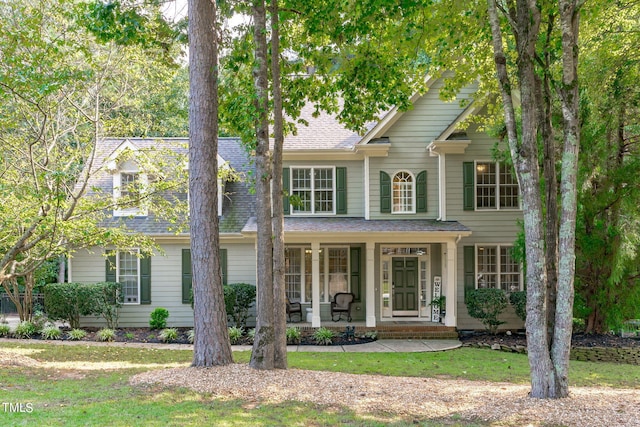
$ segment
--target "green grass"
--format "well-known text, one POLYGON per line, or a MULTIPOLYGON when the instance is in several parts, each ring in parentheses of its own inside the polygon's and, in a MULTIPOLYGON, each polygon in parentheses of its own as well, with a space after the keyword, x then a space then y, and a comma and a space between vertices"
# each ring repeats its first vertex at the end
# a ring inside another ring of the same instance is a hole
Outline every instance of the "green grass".
MULTIPOLYGON (((179 365, 186 366, 191 362, 192 352, 185 350, 158 350, 108 346, 29 344, 17 342, 0 344, 0 349, 19 351, 34 359, 51 364, 47 368, 3 367, 0 379, 0 402, 32 403, 32 413, 1 413, 1 425, 94 426, 106 425, 115 426, 141 425, 156 426, 183 426, 209 424, 225 426, 265 426, 280 425, 303 426, 347 425, 356 426, 401 426, 417 424, 425 426, 452 425, 470 425, 453 417, 441 420, 427 420, 386 413, 358 414, 342 406, 325 407, 301 402, 266 404, 260 402, 218 398, 182 389, 131 387, 128 382, 130 376, 141 371, 179 365), (112 370, 74 370, 74 363, 80 365, 111 363, 112 370)), ((412 376, 529 383, 527 356, 480 349, 463 348, 453 351, 430 353, 289 353, 289 367, 294 368, 396 376, 412 376)), ((591 386, 636 387, 640 382, 640 366, 571 361, 571 385, 591 386)), ((234 352, 234 359, 240 363, 248 361, 250 352, 234 352)), ((477 426, 487 425, 478 421, 477 426)))

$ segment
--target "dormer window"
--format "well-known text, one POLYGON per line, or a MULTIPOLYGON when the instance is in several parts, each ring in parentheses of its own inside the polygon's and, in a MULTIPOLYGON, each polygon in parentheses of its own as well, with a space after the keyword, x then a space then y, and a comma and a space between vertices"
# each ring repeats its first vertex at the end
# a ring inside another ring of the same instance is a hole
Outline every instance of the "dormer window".
POLYGON ((135 188, 137 183, 139 183, 139 174, 136 172, 129 173, 123 172, 120 175, 120 197, 125 198, 129 198, 135 195, 135 188))
POLYGON ((131 160, 121 166, 121 170, 114 172, 113 177, 114 199, 118 205, 114 210, 114 216, 146 216, 147 212, 140 203, 140 194, 144 189, 146 182, 146 175, 134 169, 131 160))

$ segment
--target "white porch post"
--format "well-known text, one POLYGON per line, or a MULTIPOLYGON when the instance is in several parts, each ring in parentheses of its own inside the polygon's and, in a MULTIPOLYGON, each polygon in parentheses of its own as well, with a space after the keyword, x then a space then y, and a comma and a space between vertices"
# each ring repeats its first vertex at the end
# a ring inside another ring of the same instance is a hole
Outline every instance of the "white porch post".
POLYGON ((368 241, 366 244, 366 327, 376 327, 375 304, 375 243, 368 241))
POLYGON ((312 327, 321 327, 320 306, 320 255, 319 257, 320 246, 319 242, 311 242, 312 260, 312 327))
POLYGON ((447 241, 446 248, 446 280, 445 284, 446 292, 446 307, 445 326, 449 326, 453 327, 457 326, 457 289, 456 270, 457 248, 455 241, 447 241))

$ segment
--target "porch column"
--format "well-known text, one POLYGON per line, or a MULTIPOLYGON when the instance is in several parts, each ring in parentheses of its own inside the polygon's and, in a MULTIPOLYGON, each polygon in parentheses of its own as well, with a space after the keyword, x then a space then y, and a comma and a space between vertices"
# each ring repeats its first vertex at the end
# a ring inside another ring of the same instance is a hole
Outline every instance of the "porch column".
POLYGON ((321 327, 320 306, 320 255, 319 257, 320 246, 319 242, 311 242, 312 260, 312 327, 321 327))
POLYGON ((375 327, 376 325, 375 307, 376 303, 375 298, 375 242, 366 242, 366 316, 366 327, 375 327))
POLYGON ((446 290, 446 307, 445 326, 449 326, 453 327, 457 326, 457 287, 456 272, 457 246, 455 241, 448 241, 446 245, 446 280, 445 284, 446 290))

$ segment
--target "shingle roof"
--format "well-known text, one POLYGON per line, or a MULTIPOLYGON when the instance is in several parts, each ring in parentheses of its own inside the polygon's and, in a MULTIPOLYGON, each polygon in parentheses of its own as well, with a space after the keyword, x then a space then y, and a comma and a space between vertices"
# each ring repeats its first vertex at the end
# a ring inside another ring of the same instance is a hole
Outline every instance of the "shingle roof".
MULTIPOLYGON (((310 125, 296 124, 297 131, 296 135, 289 135, 285 137, 284 144, 284 150, 344 150, 351 150, 362 138, 358 133, 346 129, 338 120, 336 115, 324 112, 320 112, 319 117, 313 117, 314 109, 313 105, 309 103, 302 108, 300 118, 307 121, 310 125)), ((378 122, 371 122, 365 125, 367 132, 378 122)))
MULTIPOLYGON (((366 220, 362 218, 347 218, 339 217, 325 218, 303 217, 286 217, 284 221, 285 233, 364 233, 406 233, 429 232, 470 232, 469 228, 456 221, 414 220, 366 220)), ((256 232, 257 228, 256 217, 251 217, 242 231, 248 233, 256 232)))
MULTIPOLYGON (((105 138, 97 144, 93 171, 99 171, 91 181, 90 186, 94 189, 88 193, 100 191, 110 194, 114 191, 112 175, 101 167, 124 142, 128 141, 139 150, 143 151, 161 148, 168 148, 181 155, 188 155, 188 138, 105 138)), ((254 203, 249 191, 249 184, 241 181, 227 183, 224 190, 226 195, 223 199, 223 214, 220 218, 220 233, 239 233, 250 216, 254 214, 253 207, 254 203)), ((153 235, 174 235, 175 224, 158 218, 150 211, 148 216, 140 217, 116 217, 110 216, 101 224, 108 227, 124 225, 132 231, 153 235)), ((247 155, 238 138, 219 138, 218 154, 237 172, 244 175, 252 168, 247 155)), ((185 189, 184 193, 180 193, 176 196, 184 201, 187 197, 185 189)), ((188 220, 186 226, 184 234, 188 234, 188 220)))

